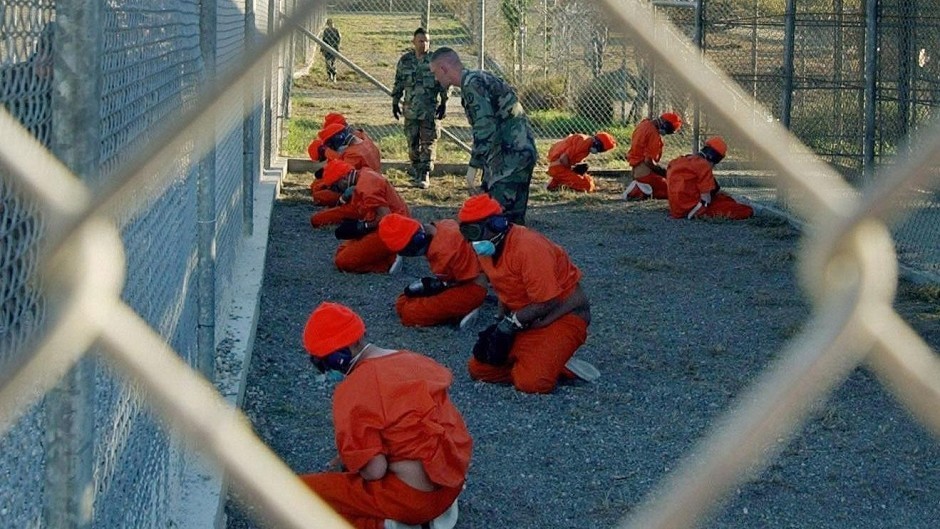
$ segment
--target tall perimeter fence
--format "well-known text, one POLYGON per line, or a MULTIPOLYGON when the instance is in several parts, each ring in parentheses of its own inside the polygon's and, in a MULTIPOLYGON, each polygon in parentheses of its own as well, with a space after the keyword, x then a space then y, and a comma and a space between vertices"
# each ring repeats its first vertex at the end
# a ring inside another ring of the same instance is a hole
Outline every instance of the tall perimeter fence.
MULTIPOLYGON (((152 412, 153 389, 107 355, 107 340, 96 335, 93 313, 121 308, 147 330, 133 333, 127 355, 160 355, 159 344, 174 349, 167 372, 151 374, 179 384, 177 397, 188 398, 185 383, 198 372, 211 382, 216 379, 216 351, 226 347, 223 325, 235 305, 253 301, 233 299, 233 272, 253 231, 253 205, 262 175, 276 164, 294 65, 310 59, 313 48, 301 39, 270 42, 282 25, 280 13, 295 8, 295 0, 76 0, 0 0, 0 125, 3 163, 0 169, 0 373, 4 431, 0 444, 0 526, 11 528, 50 527, 151 528, 179 527, 190 500, 184 483, 198 463, 166 426, 187 423, 177 415, 161 418, 152 412), (238 92, 227 97, 225 110, 206 118, 198 129, 182 130, 181 119, 192 119, 210 102, 215 78, 228 79, 266 46, 268 52, 238 92), (78 249, 90 223, 104 225, 111 247, 78 249), (119 281, 111 286, 94 279, 103 274, 119 281), (174 370, 196 370, 178 379, 174 370)), ((312 28, 321 25, 322 8, 314 6, 298 23, 312 28)))
MULTIPOLYGON (((924 0, 657 3, 638 0, 459 2, 250 2, 98 1, 68 2, 0 0, 3 71, 0 156, 2 293, 0 396, 0 522, 10 527, 173 527, 186 502, 181 479, 191 453, 199 453, 226 475, 259 515, 277 527, 345 527, 256 436, 213 386, 217 333, 240 244, 251 229, 250 201, 260 173, 276 158, 294 65, 315 55, 308 42, 328 15, 338 19, 382 13, 382 19, 407 22, 399 55, 423 12, 435 45, 453 45, 472 64, 498 71, 517 85, 543 143, 571 132, 610 128, 625 142, 634 119, 667 110, 681 110, 688 124, 678 141, 686 151, 712 132, 727 136, 734 147, 730 158, 746 159, 806 227, 798 273, 815 306, 813 318, 767 370, 621 526, 640 528, 692 527, 774 455, 786 437, 801 427, 814 403, 828 394, 863 362, 927 429, 940 436, 940 359, 892 308, 900 254, 914 253, 924 269, 937 271, 937 178, 940 165, 940 125, 937 118, 938 5, 924 0)), ((398 130, 362 115, 363 124, 391 137, 398 130)), ((362 101, 389 106, 385 96, 362 101)))

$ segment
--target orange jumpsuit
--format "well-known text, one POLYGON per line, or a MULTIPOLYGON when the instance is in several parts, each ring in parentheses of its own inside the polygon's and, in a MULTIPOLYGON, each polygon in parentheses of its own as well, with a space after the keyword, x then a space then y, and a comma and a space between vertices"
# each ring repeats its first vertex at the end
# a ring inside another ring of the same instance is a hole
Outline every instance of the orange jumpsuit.
MULTIPOLYGON (((359 169, 352 198, 349 203, 356 210, 355 218, 362 221, 377 222, 377 210, 382 207, 387 207, 393 213, 410 216, 407 206, 389 182, 380 174, 368 168, 359 169)), ((340 271, 357 273, 386 272, 396 258, 396 254, 390 251, 381 240, 376 230, 359 239, 346 240, 341 242, 335 253, 334 263, 340 271)))
POLYGON ((571 134, 553 145, 548 154, 549 167, 547 172, 552 177, 546 188, 553 190, 563 187, 577 191, 592 192, 596 189, 594 180, 589 174, 581 175, 573 171, 572 167, 586 158, 590 153, 590 149, 594 141, 593 136, 582 134, 571 134), (563 155, 568 160, 562 160, 563 155))
POLYGON ((686 218, 692 210, 699 205, 702 193, 712 193, 712 200, 710 205, 702 207, 695 213, 693 217, 722 217, 739 220, 751 217, 754 211, 751 207, 737 202, 730 196, 722 192, 713 193, 718 188, 714 177, 712 164, 699 154, 690 154, 672 160, 667 166, 668 196, 671 217, 686 218))
POLYGON ((336 388, 333 401, 333 412, 337 450, 347 471, 301 475, 301 479, 335 510, 358 529, 383 529, 386 518, 416 525, 433 520, 452 505, 461 491, 467 475, 473 444, 463 418, 447 394, 453 378, 451 372, 430 358, 408 351, 399 351, 390 355, 362 360, 336 388), (407 460, 420 461, 428 477, 439 488, 429 492, 414 489, 390 472, 378 480, 366 481, 358 473, 372 458, 381 454, 391 463, 407 460))
POLYGON ((662 156, 664 143, 655 124, 649 119, 644 119, 635 129, 631 137, 631 144, 627 155, 627 159, 633 170, 633 179, 639 184, 643 184, 649 187, 651 194, 647 194, 638 187, 629 193, 628 198, 642 199, 651 197, 655 199, 668 199, 667 179, 652 172, 645 162, 658 163, 662 156))
POLYGON ((396 310, 404 326, 431 326, 458 321, 484 302, 487 290, 483 283, 479 262, 475 253, 470 245, 459 232, 459 225, 455 220, 447 219, 435 222, 436 232, 429 245, 426 256, 432 273, 444 281, 457 284, 436 295, 423 297, 410 297, 404 294, 399 295, 396 302, 396 310))
MULTIPOLYGON (((325 149, 326 160, 335 159, 341 159, 357 169, 368 167, 381 173, 381 158, 380 151, 370 137, 361 129, 356 129, 352 134, 363 141, 347 146, 341 153, 331 149, 325 149)), ((315 179, 310 186, 312 196, 315 204, 329 206, 337 206, 340 195, 322 184, 322 179, 315 179)))
MULTIPOLYGON (((546 302, 556 298, 565 299, 575 291, 582 273, 571 261, 564 250, 540 234, 517 224, 507 233, 501 255, 494 261, 493 257, 479 257, 481 266, 502 304, 513 312, 531 304, 546 302)), ((471 358, 468 365, 470 376, 476 380, 500 383, 512 383, 517 390, 529 393, 547 393, 552 391, 560 377, 567 377, 565 364, 586 340, 588 323, 579 316, 569 313, 544 327, 517 331, 507 364, 499 366, 490 365, 471 358)))

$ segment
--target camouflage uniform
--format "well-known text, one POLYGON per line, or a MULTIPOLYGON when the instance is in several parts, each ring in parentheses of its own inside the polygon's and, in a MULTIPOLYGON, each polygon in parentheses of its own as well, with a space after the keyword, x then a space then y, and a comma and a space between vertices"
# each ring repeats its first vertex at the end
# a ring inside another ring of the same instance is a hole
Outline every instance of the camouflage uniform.
MULTIPOLYGON (((341 38, 341 33, 336 27, 325 27, 322 33, 321 39, 327 44, 338 51, 340 46, 341 38)), ((323 55, 325 60, 328 79, 332 81, 336 81, 336 72, 335 63, 336 59, 335 55, 323 48, 321 48, 321 52, 323 55)))
POLYGON ((394 102, 402 101, 402 112, 404 119, 404 131, 408 145, 410 160, 417 180, 432 170, 435 157, 436 142, 440 136, 440 125, 436 118, 436 110, 439 104, 446 104, 448 96, 447 91, 436 80, 430 69, 430 53, 425 54, 422 58, 418 58, 414 50, 404 54, 397 63, 395 79, 392 96, 394 102))
POLYGON ((483 189, 501 204, 512 221, 518 224, 524 224, 531 177, 538 156, 529 122, 513 88, 506 82, 490 73, 483 71, 465 69, 461 76, 461 91, 462 103, 472 130, 473 144, 469 166, 483 169, 483 189))

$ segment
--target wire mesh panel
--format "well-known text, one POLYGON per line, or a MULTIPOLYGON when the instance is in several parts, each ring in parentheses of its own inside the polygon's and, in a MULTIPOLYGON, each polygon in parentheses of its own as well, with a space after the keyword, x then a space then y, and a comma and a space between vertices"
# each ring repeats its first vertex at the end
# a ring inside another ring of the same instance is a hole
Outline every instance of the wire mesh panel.
MULTIPOLYGON (((215 138, 209 137, 215 170, 209 175, 195 153, 204 136, 181 141, 179 148, 166 154, 150 179, 167 183, 130 189, 125 200, 143 207, 116 207, 114 220, 120 225, 127 264, 123 298, 190 366, 197 363, 199 304, 215 305, 220 322, 243 238, 247 232, 245 206, 253 197, 259 168, 268 166, 261 143, 263 79, 244 92, 253 102, 236 98, 236 109, 215 122, 215 138), (212 181, 216 210, 209 216, 216 229, 210 246, 201 248, 198 238, 198 180, 212 181), (198 266, 202 252, 212 252, 216 297, 200 301, 198 266), (251 119, 241 118, 246 106, 251 119)), ((100 121, 87 127, 100 133, 98 167, 87 174, 87 185, 102 190, 114 185, 113 179, 185 112, 193 110, 211 67, 227 72, 242 65, 250 42, 256 44, 272 29, 267 24, 285 3, 217 0, 215 16, 206 18, 199 4, 183 0, 110 0, 100 2, 100 72, 79 72, 80 82, 96 82, 100 121), (215 42, 214 65, 205 64, 205 42, 215 42)), ((155 419, 138 386, 130 383, 108 363, 94 359, 93 387, 82 389, 92 394, 90 438, 76 441, 95 448, 88 462, 94 494, 89 505, 92 527, 168 527, 177 525, 180 514, 183 461, 178 441, 170 439, 166 426, 155 419)), ((44 328, 47 310, 34 279, 38 269, 44 222, 40 204, 22 194, 17 181, 0 172, 0 366, 5 374, 21 362, 17 352, 44 328)), ((44 145, 54 144, 52 83, 55 4, 47 0, 0 0, 0 104, 44 145)), ((44 405, 33 407, 0 438, 0 524, 4 527, 41 527, 44 507, 56 509, 61 498, 50 497, 42 478, 52 450, 70 450, 75 444, 55 448, 43 430, 61 427, 45 419, 44 405)), ((285 115, 289 84, 282 73, 273 78, 274 116, 285 115)), ((290 64, 287 56, 274 59, 272 69, 283 72, 290 64)), ((77 465, 86 460, 66 452, 58 460, 73 458, 77 465)), ((85 518, 86 513, 65 514, 70 519, 85 518)))
MULTIPOLYGON (((24 348, 40 335, 46 315, 46 303, 35 282, 40 246, 45 229, 41 205, 21 192, 23 191, 0 169, 0 374, 23 359, 24 348)), ((51 72, 53 3, 1 0, 0 5, 0 104, 42 143, 48 147, 50 141, 52 81, 51 72)), ((0 489, 0 527, 37 527, 41 522, 42 503, 23 500, 42 496, 44 466, 43 429, 44 414, 41 406, 34 406, 13 429, 0 438, 0 479, 4 484, 0 489)))

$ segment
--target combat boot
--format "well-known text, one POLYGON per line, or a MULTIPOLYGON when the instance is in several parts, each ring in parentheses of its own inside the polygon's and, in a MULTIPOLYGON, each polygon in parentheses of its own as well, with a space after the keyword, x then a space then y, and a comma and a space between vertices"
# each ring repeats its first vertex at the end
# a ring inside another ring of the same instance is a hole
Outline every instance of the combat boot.
POLYGON ((420 172, 416 178, 416 184, 419 188, 424 189, 428 189, 430 185, 430 179, 428 171, 420 172))

